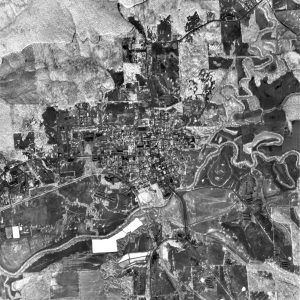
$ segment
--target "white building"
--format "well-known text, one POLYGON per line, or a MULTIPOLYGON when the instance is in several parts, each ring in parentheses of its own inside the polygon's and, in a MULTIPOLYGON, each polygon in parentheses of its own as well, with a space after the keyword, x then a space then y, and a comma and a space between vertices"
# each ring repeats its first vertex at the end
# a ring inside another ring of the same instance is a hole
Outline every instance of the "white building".
POLYGON ((19 226, 12 226, 12 235, 14 239, 16 239, 20 238, 20 233, 19 226))
POLYGON ((133 232, 137 229, 143 225, 143 224, 140 219, 136 218, 134 220, 113 236, 109 238, 105 239, 92 239, 92 252, 95 253, 108 253, 117 252, 118 250, 117 244, 117 240, 124 238, 128 233, 133 232))
POLYGON ((107 253, 116 252, 118 251, 117 242, 117 241, 111 238, 107 239, 93 239, 92 242, 92 252, 95 253, 107 253))
POLYGON ((123 256, 119 261, 120 266, 124 268, 124 267, 128 267, 130 265, 137 263, 145 263, 147 259, 151 252, 149 251, 145 251, 147 252, 142 252, 128 253, 123 256))

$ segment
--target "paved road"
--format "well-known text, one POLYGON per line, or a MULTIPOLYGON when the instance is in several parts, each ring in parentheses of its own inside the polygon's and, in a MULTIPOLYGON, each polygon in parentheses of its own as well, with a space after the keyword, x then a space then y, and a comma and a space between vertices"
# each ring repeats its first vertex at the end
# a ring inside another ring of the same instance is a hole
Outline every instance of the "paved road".
POLYGON ((106 235, 101 236, 89 235, 80 235, 72 238, 68 241, 56 247, 44 249, 34 254, 29 258, 21 265, 19 269, 14 272, 9 271, 4 268, 0 265, 0 274, 3 275, 11 277, 16 277, 20 275, 34 263, 47 254, 49 254, 63 251, 76 244, 79 242, 88 240, 93 239, 105 239, 110 237, 118 233, 123 230, 124 227, 128 225, 128 220, 130 220, 134 215, 136 213, 140 210, 138 209, 134 211, 127 217, 126 221, 113 231, 111 232, 106 235))
POLYGON ((101 174, 99 173, 92 173, 94 174, 85 175, 77 178, 71 181, 64 183, 42 193, 34 196, 25 198, 20 201, 7 205, 0 207, 0 212, 7 210, 11 208, 25 203, 40 197, 52 192, 53 192, 61 188, 75 183, 84 179, 93 176, 101 174))

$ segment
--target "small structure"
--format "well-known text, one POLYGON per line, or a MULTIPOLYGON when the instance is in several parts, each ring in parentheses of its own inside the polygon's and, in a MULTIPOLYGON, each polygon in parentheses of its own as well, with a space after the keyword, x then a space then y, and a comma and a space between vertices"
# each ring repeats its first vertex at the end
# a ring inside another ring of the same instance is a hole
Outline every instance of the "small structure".
POLYGON ((10 238, 16 239, 20 238, 20 231, 19 226, 9 226, 11 227, 7 227, 5 228, 6 238, 8 239, 12 239, 10 238))
POLYGON ((20 231, 19 226, 12 226, 12 235, 14 239, 20 238, 20 231))

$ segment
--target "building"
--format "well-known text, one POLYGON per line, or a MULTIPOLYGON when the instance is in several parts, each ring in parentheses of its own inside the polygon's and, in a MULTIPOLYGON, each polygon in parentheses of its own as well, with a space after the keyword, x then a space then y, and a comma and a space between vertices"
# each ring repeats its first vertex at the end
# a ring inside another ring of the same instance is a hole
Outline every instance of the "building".
POLYGON ((19 226, 9 226, 11 227, 6 227, 5 230, 6 235, 7 239, 12 239, 10 238, 16 239, 20 238, 20 231, 19 226))
POLYGON ((128 253, 123 256, 119 261, 119 265, 124 268, 130 266, 134 264, 143 264, 147 262, 147 258, 148 258, 151 252, 149 251, 145 251, 147 252, 142 252, 128 253))
POLYGON ((113 236, 109 238, 105 239, 92 239, 92 252, 95 253, 108 253, 117 252, 118 250, 117 244, 117 240, 124 238, 128 233, 133 232, 141 226, 143 225, 143 224, 140 219, 136 218, 126 226, 120 231, 113 236))
POLYGON ((93 239, 92 242, 92 252, 95 253, 107 253, 118 252, 117 241, 117 240, 110 238, 106 239, 93 239))

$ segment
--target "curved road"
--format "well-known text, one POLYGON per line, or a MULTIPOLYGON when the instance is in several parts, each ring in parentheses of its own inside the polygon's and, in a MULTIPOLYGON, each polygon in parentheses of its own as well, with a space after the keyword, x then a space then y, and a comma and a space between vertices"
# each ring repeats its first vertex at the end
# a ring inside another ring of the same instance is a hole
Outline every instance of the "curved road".
POLYGON ((72 246, 73 246, 79 242, 85 241, 93 238, 94 239, 104 239, 109 237, 113 235, 122 230, 122 228, 128 225, 128 220, 131 219, 134 214, 139 211, 139 208, 138 208, 130 214, 125 222, 113 231, 110 233, 104 236, 98 237, 100 236, 90 235, 83 235, 77 236, 71 239, 63 244, 58 246, 54 248, 50 248, 42 250, 36 253, 25 261, 17 271, 13 272, 9 271, 5 269, 0 265, 0 274, 3 275, 11 277, 17 277, 20 275, 34 263, 41 258, 47 254, 49 254, 65 250, 72 246))

